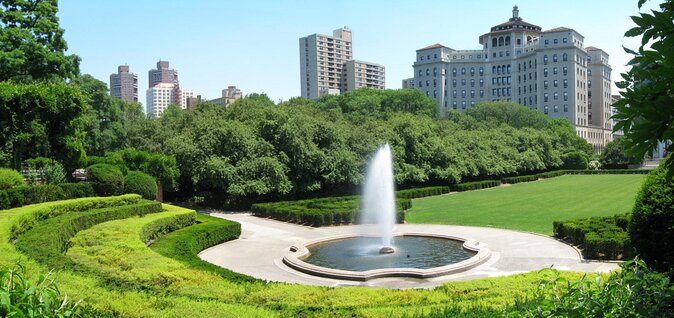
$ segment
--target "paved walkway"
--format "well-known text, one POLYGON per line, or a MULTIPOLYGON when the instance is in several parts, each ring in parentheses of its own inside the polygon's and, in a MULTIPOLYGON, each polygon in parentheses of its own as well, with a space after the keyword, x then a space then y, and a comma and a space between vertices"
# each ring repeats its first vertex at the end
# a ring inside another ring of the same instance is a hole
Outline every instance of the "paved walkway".
POLYGON ((436 286, 448 281, 455 281, 517 274, 551 267, 555 269, 588 272, 605 272, 617 269, 619 264, 582 260, 577 250, 550 237, 508 230, 490 228, 443 225, 401 224, 396 226, 395 232, 424 232, 449 234, 477 240, 492 251, 492 256, 487 262, 465 272, 431 279, 387 278, 375 279, 364 282, 347 281, 316 277, 296 271, 283 264, 282 259, 291 245, 334 235, 362 233, 365 226, 353 225, 315 228, 268 219, 255 217, 247 213, 212 213, 210 215, 242 223, 242 233, 239 239, 227 242, 202 251, 199 255, 202 259, 237 272, 270 281, 329 286, 349 285, 397 288, 423 288, 436 286))

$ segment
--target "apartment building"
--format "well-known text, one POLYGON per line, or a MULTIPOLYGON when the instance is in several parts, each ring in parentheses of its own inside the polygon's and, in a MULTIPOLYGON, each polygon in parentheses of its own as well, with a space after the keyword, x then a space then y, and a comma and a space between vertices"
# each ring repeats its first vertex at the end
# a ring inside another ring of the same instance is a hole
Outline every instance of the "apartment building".
POLYGON ((310 99, 317 99, 326 95, 336 95, 362 87, 385 88, 385 73, 384 66, 373 63, 353 60, 352 31, 345 27, 333 31, 333 35, 313 34, 299 39, 300 65, 301 96, 310 99))
POLYGON ((129 102, 138 102, 138 79, 137 74, 131 73, 130 74, 128 65, 120 65, 116 74, 111 74, 109 83, 110 95, 119 99, 129 102))
POLYGON ((234 86, 228 86, 228 89, 223 89, 221 93, 222 93, 221 97, 216 99, 210 100, 210 102, 220 106, 227 106, 233 103, 237 100, 243 97, 242 91, 234 86))
POLYGON ((148 88, 151 88, 160 83, 171 83, 178 84, 178 74, 176 70, 169 68, 169 61, 159 61, 156 63, 157 68, 148 71, 148 78, 149 84, 148 88))
POLYGON ((482 50, 456 50, 439 44, 435 44, 418 50, 414 67, 414 77, 403 81, 403 87, 415 88, 437 101, 441 114, 451 110, 464 111, 481 101, 509 100, 540 111, 553 118, 566 118, 574 125, 577 134, 592 144, 596 151, 600 151, 612 138, 611 103, 611 69, 607 53, 597 48, 584 46, 584 37, 572 28, 560 27, 544 31, 541 27, 524 21, 519 15, 519 11, 516 5, 509 20, 493 27, 479 38, 482 50))
POLYGON ((194 94, 192 90, 181 89, 176 83, 159 83, 146 91, 146 114, 152 117, 159 117, 167 109, 169 105, 174 104, 178 105, 182 109, 187 109, 188 105, 188 99, 194 97, 194 94))

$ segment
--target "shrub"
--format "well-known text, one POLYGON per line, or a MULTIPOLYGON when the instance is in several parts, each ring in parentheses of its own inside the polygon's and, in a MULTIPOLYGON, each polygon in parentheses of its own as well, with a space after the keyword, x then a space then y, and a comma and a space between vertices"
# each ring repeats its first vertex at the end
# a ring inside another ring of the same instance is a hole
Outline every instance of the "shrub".
POLYGON ((532 299, 526 300, 518 300, 513 308, 509 309, 508 317, 672 317, 674 313, 674 287, 666 276, 649 270, 643 261, 635 260, 621 264, 621 270, 613 272, 609 277, 603 277, 598 274, 594 277, 583 278, 579 281, 570 281, 561 277, 558 271, 544 268, 543 272, 551 273, 548 279, 541 281, 532 299))
POLYGON ((4 270, 0 269, 0 317, 70 317, 79 316, 79 307, 80 302, 71 303, 65 295, 62 295, 54 280, 52 272, 39 277, 36 284, 32 284, 24 275, 25 269, 19 264, 15 269, 9 270, 4 270))
POLYGON ((541 179, 545 179, 550 178, 561 176, 566 174, 566 171, 564 170, 557 170, 555 171, 551 171, 537 174, 536 176, 541 179))
POLYGON ((589 160, 587 155, 585 153, 578 151, 575 151, 564 154, 561 159, 563 163, 562 167, 565 169, 587 169, 589 160))
POLYGON ((609 169, 624 169, 631 165, 640 164, 643 160, 629 154, 625 150, 627 140, 624 138, 618 138, 608 143, 601 153, 600 160, 602 167, 609 169))
POLYGON ((66 174, 62 165, 58 162, 54 161, 47 162, 42 168, 44 184, 52 184, 56 185, 61 184, 66 182, 66 174))
POLYGON ((133 193, 140 194, 143 198, 151 200, 155 200, 157 193, 157 183, 155 179, 151 176, 142 172, 136 171, 131 171, 125 176, 124 181, 124 189, 126 193, 133 193))
POLYGON ((502 179, 502 182, 508 184, 514 184, 522 182, 527 182, 534 181, 538 180, 538 175, 525 175, 527 176, 523 176, 507 177, 502 179))
POLYGON ((25 184, 23 176, 18 172, 12 169, 0 168, 0 190, 6 190, 17 186, 21 186, 25 184))
POLYGON ((124 181, 124 177, 119 168, 108 164, 96 164, 87 168, 88 172, 88 180, 91 182, 94 189, 99 196, 104 196, 117 195, 123 193, 124 181))
POLYGON ((485 180, 483 181, 479 181, 462 183, 454 185, 450 188, 454 191, 460 192, 465 191, 484 189, 494 187, 501 186, 501 180, 485 180))
POLYGON ((196 220, 196 212, 186 214, 182 214, 157 220, 145 225, 141 231, 140 236, 141 240, 146 243, 149 244, 161 236, 168 234, 182 228, 195 224, 196 220))
POLYGON ((24 200, 23 205, 34 204, 45 202, 56 201, 65 199, 65 194, 63 190, 60 186, 56 185, 38 185, 36 186, 20 187, 23 192, 24 200))
POLYGON ((628 217, 625 215, 617 215, 609 217, 598 217, 560 222, 553 222, 553 227, 554 237, 564 240, 581 248, 584 258, 589 259, 624 259, 628 257, 630 252, 631 246, 627 230, 628 217))
POLYGON ((78 213, 66 213, 38 222, 31 228, 18 237, 16 247, 26 255, 52 268, 67 268, 72 265, 72 261, 63 254, 69 246, 70 239, 80 231, 107 221, 127 218, 133 216, 141 216, 145 214, 160 212, 162 208, 159 202, 148 201, 144 200, 134 204, 82 211, 78 213))
MULTIPOLYGON (((671 271, 674 266, 674 178, 668 175, 668 171, 664 167, 659 167, 651 172, 645 179, 643 184, 637 195, 629 226, 629 234, 636 251, 648 265, 659 271, 671 271)), ((670 272, 673 276, 674 272, 670 272)))
POLYGON ((93 197, 97 195, 93 188, 91 183, 87 182, 77 182, 75 183, 64 183, 60 185, 64 192, 66 199, 81 198, 86 197, 93 197))
POLYGON ((216 273, 229 281, 238 282, 254 282, 259 280, 246 275, 240 274, 202 260, 197 256, 200 252, 208 248, 224 242, 238 238, 241 233, 241 228, 240 224, 235 222, 205 215, 197 214, 196 217, 198 224, 182 228, 158 239, 155 243, 151 245, 151 249, 160 254, 166 257, 172 258, 184 263, 191 267, 216 273))
POLYGON ((396 191, 396 197, 398 198, 411 199, 444 194, 450 192, 449 187, 445 186, 435 186, 431 187, 408 189, 396 191))

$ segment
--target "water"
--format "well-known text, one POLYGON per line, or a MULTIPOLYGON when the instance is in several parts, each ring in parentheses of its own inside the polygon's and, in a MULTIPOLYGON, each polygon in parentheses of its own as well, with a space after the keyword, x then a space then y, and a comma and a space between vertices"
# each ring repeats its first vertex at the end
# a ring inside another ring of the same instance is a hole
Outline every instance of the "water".
POLYGON ((378 248, 387 247, 393 247, 392 239, 395 222, 395 217, 396 211, 392 159, 390 145, 386 144, 379 148, 375 155, 371 160, 366 175, 361 214, 361 223, 366 224, 377 224, 374 229, 377 233, 365 233, 371 236, 376 236, 381 237, 381 244, 378 248))
POLYGON ((379 254, 380 238, 362 237, 327 242, 309 247, 310 253, 303 261, 319 266, 352 271, 363 271, 384 268, 412 268, 425 269, 442 266, 463 261, 475 255, 476 253, 462 249, 462 242, 439 238, 411 236, 396 236, 394 240, 396 252, 392 254, 379 254))

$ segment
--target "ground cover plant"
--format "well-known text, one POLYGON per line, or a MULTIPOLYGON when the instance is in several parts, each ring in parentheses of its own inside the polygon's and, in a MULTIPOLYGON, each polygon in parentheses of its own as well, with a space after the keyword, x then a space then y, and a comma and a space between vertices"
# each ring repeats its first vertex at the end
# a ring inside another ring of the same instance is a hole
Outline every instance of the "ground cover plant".
POLYGON ((406 215, 406 221, 412 223, 446 224, 497 227, 552 235, 553 230, 552 225, 554 221, 561 221, 599 216, 611 216, 629 212, 634 202, 638 188, 644 177, 643 175, 605 175, 569 175, 533 182, 518 183, 510 186, 451 194, 449 195, 415 199, 411 208, 406 215))

